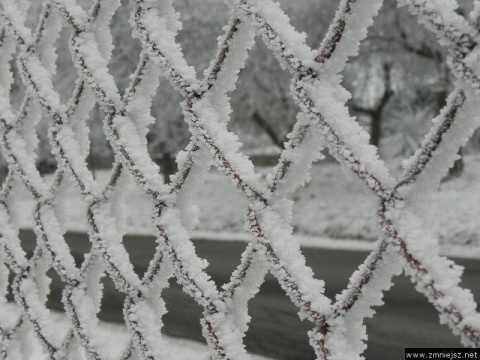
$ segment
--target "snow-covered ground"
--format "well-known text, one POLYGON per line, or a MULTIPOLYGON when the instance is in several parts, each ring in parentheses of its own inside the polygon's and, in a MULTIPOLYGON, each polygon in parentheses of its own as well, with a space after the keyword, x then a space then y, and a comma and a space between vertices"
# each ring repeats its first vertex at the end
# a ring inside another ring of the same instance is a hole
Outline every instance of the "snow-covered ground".
MULTIPOLYGON (((378 229, 375 216, 376 212, 376 198, 362 188, 356 183, 347 179, 339 165, 331 163, 323 163, 312 168, 312 179, 307 186, 298 190, 294 195, 293 227, 305 245, 315 246, 318 237, 318 245, 327 244, 322 239, 339 239, 371 242, 377 239, 378 229)), ((468 156, 465 160, 465 171, 463 175, 442 183, 438 192, 434 192, 429 200, 430 213, 424 215, 426 219, 426 225, 436 233, 443 245, 465 245, 480 248, 480 156, 468 156)), ((224 176, 212 170, 201 187, 195 201, 199 208, 199 219, 196 232, 213 234, 225 233, 227 237, 242 240, 244 237, 243 218, 247 205, 245 198, 224 176)), ((124 194, 126 207, 123 223, 127 234, 153 234, 150 222, 150 212, 151 206, 146 196, 133 184, 124 194)), ((59 214, 69 231, 86 231, 85 206, 72 185, 68 184, 58 202, 59 214)), ((16 192, 22 199, 18 202, 12 201, 12 205, 17 211, 17 220, 22 228, 31 228, 33 221, 31 216, 33 203, 27 196, 27 192, 20 189, 16 192)), ((106 181, 108 171, 98 171, 95 176, 106 181)), ((343 246, 349 247, 352 242, 345 242, 343 246)), ((265 175, 269 169, 260 169, 265 175)))
MULTIPOLYGON (((119 358, 126 347, 130 338, 129 333, 125 325, 117 324, 101 321, 98 325, 98 332, 97 336, 102 339, 102 344, 108 352, 114 358, 119 358)), ((193 360, 191 359, 205 360, 209 359, 207 346, 195 341, 170 337, 163 335, 166 343, 168 344, 170 352, 176 360, 193 360)), ((42 350, 41 344, 35 336, 30 336, 31 355, 30 360, 41 360, 49 358, 42 350)), ((68 322, 66 316, 62 312, 51 311, 52 318, 59 330, 66 333, 68 328, 68 322)), ((1 305, 5 308, 1 310, 3 314, 9 313, 12 315, 18 315, 17 306, 11 303, 1 305)), ((256 355, 252 355, 252 360, 268 360, 268 358, 256 355)), ((70 360, 82 360, 87 359, 86 355, 70 360)))

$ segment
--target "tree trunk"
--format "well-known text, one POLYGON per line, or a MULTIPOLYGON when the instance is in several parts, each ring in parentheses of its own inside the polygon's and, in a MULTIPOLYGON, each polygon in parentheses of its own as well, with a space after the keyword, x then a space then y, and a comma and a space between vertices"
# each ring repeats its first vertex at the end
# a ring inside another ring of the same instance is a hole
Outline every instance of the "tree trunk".
POLYGON ((382 116, 381 112, 381 108, 380 111, 377 111, 371 114, 371 120, 370 142, 374 146, 378 147, 380 142, 381 136, 381 128, 382 116))
POLYGON ((383 111, 393 94, 391 82, 391 65, 388 63, 384 63, 383 67, 384 71, 384 83, 385 89, 383 94, 376 106, 369 107, 365 107, 354 104, 351 105, 354 111, 370 116, 370 143, 378 148, 380 143, 381 135, 382 117, 383 111))
POLYGON ((453 165, 449 170, 448 176, 450 177, 454 176, 458 176, 462 174, 464 169, 464 165, 463 158, 462 149, 459 149, 458 153, 460 156, 460 158, 455 161, 453 165))
POLYGON ((164 153, 161 162, 161 170, 163 174, 164 182, 166 184, 168 184, 170 180, 170 176, 176 173, 177 169, 177 165, 173 156, 169 153, 164 153))
POLYGON ((265 132, 269 137, 273 143, 274 144, 280 148, 283 149, 285 139, 284 139, 277 135, 276 131, 273 128, 259 113, 255 111, 252 115, 252 119, 259 127, 265 131, 265 132))

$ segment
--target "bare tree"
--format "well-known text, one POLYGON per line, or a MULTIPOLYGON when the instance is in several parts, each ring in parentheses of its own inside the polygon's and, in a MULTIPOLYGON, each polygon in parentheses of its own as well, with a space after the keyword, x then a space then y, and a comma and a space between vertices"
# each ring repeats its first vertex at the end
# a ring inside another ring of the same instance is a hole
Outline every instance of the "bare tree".
POLYGON ((354 111, 370 118, 370 142, 372 145, 379 146, 382 133, 382 122, 384 110, 390 99, 394 93, 392 89, 391 78, 391 66, 387 61, 383 65, 383 90, 382 94, 375 103, 370 106, 364 106, 360 103, 352 102, 351 106, 354 111))

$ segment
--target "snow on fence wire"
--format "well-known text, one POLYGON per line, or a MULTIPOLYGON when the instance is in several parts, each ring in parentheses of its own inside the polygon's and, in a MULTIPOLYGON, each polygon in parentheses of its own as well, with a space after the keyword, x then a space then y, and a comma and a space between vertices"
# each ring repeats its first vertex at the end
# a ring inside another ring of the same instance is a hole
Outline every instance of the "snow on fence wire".
POLYGON ((349 113, 345 104, 350 94, 339 84, 347 59, 355 54, 381 4, 382 0, 342 0, 332 24, 318 51, 306 45, 304 34, 297 33, 275 0, 227 0, 231 14, 214 58, 201 81, 187 63, 175 38, 181 24, 170 0, 132 0, 131 24, 143 47, 138 66, 125 93, 121 96, 107 68, 113 46, 108 24, 120 4, 118 0, 95 0, 87 13, 73 0, 44 0, 35 34, 25 24, 29 0, 0 0, 0 114, 2 150, 10 167, 0 195, 0 246, 1 302, 5 305, 9 271, 14 274, 13 289, 18 312, 0 306, 0 353, 3 359, 16 359, 28 354, 28 333, 33 331, 50 359, 75 358, 81 351, 94 360, 113 358, 96 334, 102 290, 100 281, 106 272, 125 295, 124 316, 131 338, 120 359, 175 359, 161 335, 162 316, 166 311, 161 294, 172 275, 204 310, 202 328, 213 359, 249 359, 242 340, 248 328, 247 302, 257 293, 267 271, 273 274, 298 310, 300 318, 311 320, 310 343, 319 359, 360 359, 365 347, 366 334, 363 319, 373 315, 372 307, 382 304, 382 293, 391 286, 391 278, 403 270, 439 312, 441 322, 447 324, 466 346, 480 346, 480 319, 472 294, 459 286, 462 268, 438 254, 437 242, 422 226, 417 199, 436 186, 456 158, 457 151, 480 124, 478 108, 480 1, 476 1, 469 20, 455 12, 455 0, 400 0, 420 22, 438 35, 439 41, 450 48, 449 64, 457 81, 444 109, 434 120, 433 127, 414 156, 405 162, 403 176, 396 180, 389 173, 368 136, 349 113), (320 158, 325 145, 338 161, 378 198, 378 220, 382 231, 376 247, 350 279, 349 285, 333 302, 324 295, 324 283, 314 278, 289 227, 292 203, 287 197, 309 179, 309 167, 320 158), (263 182, 248 158, 239 151, 241 143, 227 128, 229 116, 229 96, 258 34, 292 76, 291 93, 301 110, 278 164, 263 182), (192 198, 212 163, 240 189, 249 201, 245 224, 252 238, 230 280, 220 292, 205 270, 205 262, 197 257, 188 233, 195 226, 192 198), (154 121, 148 110, 162 74, 184 98, 182 108, 192 135, 190 144, 178 155, 179 172, 164 186, 157 165, 151 160, 146 147, 147 126, 154 121), (136 275, 123 244, 117 195, 122 193, 122 178, 130 175, 154 203, 152 218, 159 246, 143 278, 136 275), (79 269, 66 243, 55 202, 62 188, 73 184, 83 196, 92 248, 79 269), (96 101, 105 109, 104 129, 116 156, 110 180, 104 189, 96 182, 85 161, 89 151, 87 118, 96 101), (55 42, 64 23, 71 27, 70 51, 79 76, 69 102, 63 104, 51 81, 55 70, 55 42), (35 200, 34 216, 37 244, 33 255, 29 260, 21 247, 12 206, 20 182, 35 200), (36 126, 43 112, 50 120, 49 137, 58 165, 53 181, 48 184, 35 167, 36 126), (45 304, 50 284, 45 272, 52 267, 64 281, 63 302, 69 321, 68 329, 58 328, 45 304), (9 61, 14 58, 27 91, 19 110, 14 113, 8 99, 13 79, 9 61))

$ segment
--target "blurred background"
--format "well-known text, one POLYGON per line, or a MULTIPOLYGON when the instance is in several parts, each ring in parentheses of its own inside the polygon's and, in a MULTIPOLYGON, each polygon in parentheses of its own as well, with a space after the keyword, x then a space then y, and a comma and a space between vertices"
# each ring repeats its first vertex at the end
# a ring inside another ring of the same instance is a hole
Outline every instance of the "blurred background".
MULTIPOLYGON (((398 8, 395 0, 386 0, 357 57, 350 60, 344 75, 344 86, 353 94, 348 106, 357 119, 371 133, 371 142, 379 147, 381 156, 396 167, 395 159, 400 159, 412 154, 431 124, 431 120, 445 103, 446 96, 452 88, 452 77, 445 61, 446 50, 441 48, 433 35, 411 18, 405 8, 398 8)), ((231 129, 239 135, 244 144, 244 149, 259 164, 272 164, 296 118, 298 109, 289 95, 290 74, 282 70, 272 53, 258 40, 240 76, 237 88, 232 95, 232 112, 231 129)), ((189 63, 195 66, 200 78, 215 53, 218 37, 227 21, 229 10, 222 0, 175 0, 174 5, 180 13, 183 27, 177 38, 189 63)), ((179 103, 182 98, 163 80, 153 103, 152 113, 157 119, 148 136, 151 157, 160 164, 167 175, 175 171, 175 155, 187 144, 190 134, 183 120, 179 103)), ((141 48, 140 42, 132 37, 129 19, 131 10, 127 0, 122 0, 122 5, 116 13, 111 24, 115 46, 110 67, 121 93, 129 85, 129 76, 135 69, 141 48)), ((281 0, 282 6, 296 28, 308 34, 308 45, 318 47, 336 11, 338 0, 299 0, 294 2, 281 0)), ((77 74, 72 63, 68 47, 69 29, 65 27, 58 42, 58 66, 55 84, 66 101, 71 94, 77 74)), ((93 168, 106 168, 112 164, 113 156, 102 130, 103 112, 97 107, 91 117, 91 150, 89 160, 93 168)), ((38 153, 38 165, 43 172, 51 172, 55 167, 55 160, 49 149, 47 134, 47 121, 39 125, 40 146, 38 153)), ((479 137, 475 135, 463 151, 467 153, 478 152, 480 148, 479 137)), ((13 89, 13 98, 20 102, 23 87, 17 82, 13 89)), ((38 0, 31 10, 30 22, 34 24, 41 4, 38 0)), ((462 1, 459 11, 468 15, 471 1, 462 1)), ((78 0, 87 9, 91 0, 78 0)), ((460 162, 456 169, 461 170, 460 162)))
MULTIPOLYGON (((379 14, 370 28, 367 39, 362 42, 358 56, 350 60, 344 73, 343 85, 353 94, 348 104, 350 111, 371 135, 370 142, 379 147, 379 154, 395 176, 401 172, 401 161, 413 154, 428 131, 452 88, 453 79, 445 60, 447 51, 440 46, 434 36, 413 19, 404 8, 398 8, 396 0, 385 0, 379 14)), ((242 149, 252 160, 260 172, 267 173, 277 162, 286 137, 296 119, 298 110, 289 93, 290 74, 281 69, 277 61, 258 37, 245 67, 240 74, 236 90, 232 93, 230 130, 236 133, 244 144, 242 149)), ((378 235, 374 213, 375 201, 346 179, 326 150, 326 158, 313 168, 312 182, 298 191, 294 198, 301 209, 294 214, 294 228, 303 234, 341 238, 375 240, 378 235)), ((479 225, 475 215, 480 214, 475 188, 479 176, 480 132, 477 131, 459 154, 459 158, 441 186, 442 195, 435 199, 439 205, 431 216, 432 226, 442 241, 459 244, 480 244, 479 225)), ((215 54, 218 36, 222 34, 230 11, 222 0, 175 0, 174 4, 184 25, 177 38, 189 63, 195 66, 200 78, 215 54)), ((166 181, 176 170, 175 155, 187 145, 191 135, 183 119, 180 106, 181 96, 163 78, 154 99, 151 111, 156 120, 147 136, 151 158, 158 163, 166 181)), ((138 60, 141 49, 140 42, 132 37, 129 21, 131 10, 128 0, 122 0, 122 5, 114 15, 111 25, 115 46, 109 68, 121 92, 127 87, 138 60)), ((243 213, 229 206, 230 201, 208 202, 212 195, 221 193, 226 200, 235 195, 233 188, 222 176, 207 181, 199 200, 206 211, 201 212, 200 230, 243 231, 243 213)), ((339 0, 280 0, 282 6, 296 28, 308 34, 307 41, 311 47, 318 47, 335 13, 339 0)), ((113 154, 103 131, 104 114, 97 104, 89 118, 91 149, 87 160, 91 169, 100 177, 112 166, 113 154)), ((53 83, 66 102, 71 94, 77 76, 68 47, 70 29, 65 26, 57 43, 57 72, 53 83)), ((48 119, 43 119, 36 128, 39 138, 37 165, 42 174, 54 173, 56 163, 48 141, 48 119)), ((18 108, 25 90, 17 76, 12 92, 13 106, 18 108)), ((30 10, 29 21, 33 29, 42 3, 36 0, 30 10)), ((472 1, 461 1, 458 12, 469 15, 472 1)), ((6 159, 0 157, 0 174, 6 175, 6 159)), ((87 10, 92 0, 77 0, 87 10)), ((143 228, 138 219, 131 221, 143 228)))

